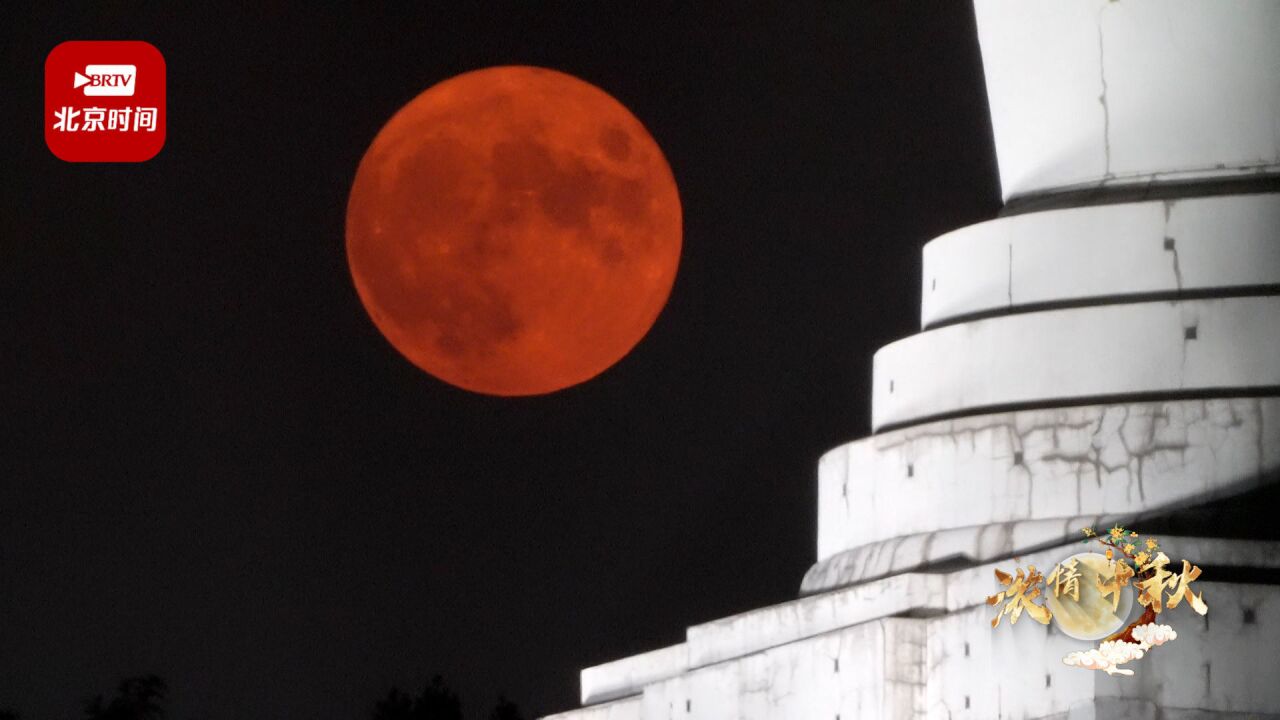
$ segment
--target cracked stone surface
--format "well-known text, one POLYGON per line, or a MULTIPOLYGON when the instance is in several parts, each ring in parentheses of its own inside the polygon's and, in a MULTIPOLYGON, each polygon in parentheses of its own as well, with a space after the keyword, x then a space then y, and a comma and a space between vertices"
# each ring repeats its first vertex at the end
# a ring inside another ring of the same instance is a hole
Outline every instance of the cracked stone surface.
POLYGON ((996 219, 962 228, 938 237, 924 246, 921 323, 926 328, 959 318, 1057 304, 1099 302, 1217 290, 1236 292, 1249 288, 1280 286, 1280 193, 1267 193, 1104 205, 1039 212, 996 219))
POLYGON ((1280 169, 1280 135, 1271 121, 1276 116, 1274 79, 1280 69, 1280 4, 1267 1, 1146 0, 1054 2, 1046 0, 976 0, 975 5, 1004 199, 1054 189, 1276 172, 1280 169))
POLYGON ((872 426, 875 430, 952 415, 972 414, 995 408, 1093 402, 1110 397, 1211 395, 1215 390, 1241 394, 1265 394, 1280 391, 1280 324, 1280 296, 1251 296, 1230 298, 1095 306, 1022 313, 966 322, 920 333, 880 348, 873 359, 872 426))
POLYGON ((960 556, 979 561, 1012 554, 1071 537, 1084 524, 1099 525, 1114 519, 1134 520, 1211 498, 1225 497, 1280 480, 1280 398, 1268 397, 1097 405, 1000 413, 929 423, 868 437, 833 449, 818 461, 818 563, 804 580, 806 593, 960 556))

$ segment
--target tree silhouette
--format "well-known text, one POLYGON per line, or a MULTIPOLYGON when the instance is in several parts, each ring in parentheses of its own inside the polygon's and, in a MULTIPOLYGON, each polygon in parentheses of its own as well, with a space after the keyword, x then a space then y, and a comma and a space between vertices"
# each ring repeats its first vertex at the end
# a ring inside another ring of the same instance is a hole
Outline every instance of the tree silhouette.
POLYGON ((413 717, 413 703, 411 697, 392 686, 389 692, 387 698, 376 703, 374 715, 374 720, 406 720, 413 717))
POLYGON ((167 686, 162 679, 154 675, 124 679, 118 687, 116 696, 108 703, 104 705, 104 698, 100 695, 87 704, 85 710, 86 720, 162 720, 164 716, 163 702, 167 692, 167 686))
POLYGON ((19 715, 16 711, 5 709, 0 711, 0 720, 21 720, 19 715))
POLYGON ((523 716, 520 712, 518 706, 504 697, 500 695, 497 706, 490 713, 489 720, 524 720, 523 716))
POLYGON ((412 698, 393 686, 385 699, 376 703, 373 720, 462 720, 461 704, 458 696, 445 686, 441 677, 436 674, 424 688, 418 698, 412 698))

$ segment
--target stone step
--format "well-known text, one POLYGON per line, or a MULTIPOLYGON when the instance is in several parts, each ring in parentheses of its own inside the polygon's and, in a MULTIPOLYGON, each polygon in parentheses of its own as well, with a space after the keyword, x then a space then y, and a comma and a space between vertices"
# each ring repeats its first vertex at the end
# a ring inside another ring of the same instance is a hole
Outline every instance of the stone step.
POLYGON ((935 419, 1007 408, 1104 402, 1109 398, 1204 397, 1219 393, 1266 395, 1280 390, 1280 295, 1081 307, 995 317, 930 330, 887 345, 875 353, 871 419, 874 431, 935 419))
POLYGON ((996 219, 962 228, 936 238, 924 246, 921 324, 926 329, 965 318, 1025 311, 1066 304, 1098 304, 1147 298, 1213 294, 1242 294, 1254 289, 1280 289, 1280 192, 1129 203, 1045 211, 996 219))
MULTIPOLYGON (((716 672, 702 673, 705 668, 725 668, 726 664, 763 655, 795 657, 795 662, 812 662, 814 656, 832 658, 832 653, 815 653, 803 642, 849 631, 851 653, 859 643, 893 631, 905 620, 934 623, 958 614, 966 617, 955 630, 973 644, 1003 641, 990 641, 990 610, 984 600, 995 591, 994 568, 1033 565, 1046 569, 1083 547, 1076 541, 1022 556, 1015 561, 1007 559, 946 573, 906 573, 847 588, 811 596, 690 627, 683 644, 582 670, 584 703, 644 694, 648 703, 650 690, 682 677, 716 678, 716 672)), ((1257 569, 1280 568, 1280 543, 1206 538, 1164 537, 1161 546, 1204 565, 1257 569)), ((852 656, 847 665, 849 672, 880 672, 881 667, 863 667, 852 656)), ((1021 634, 1028 625, 1043 634, 1045 627, 1026 621, 1016 626, 1021 634)), ((1280 624, 1280 588, 1273 609, 1280 624)), ((593 717, 564 714, 565 718, 593 717)), ((873 682, 886 682, 878 674, 873 682)), ((668 717, 646 714, 641 717, 668 717)), ((662 689, 661 698, 670 694, 662 689)))
POLYGON ((1082 517, 1140 518, 1215 498, 1226 497, 1280 481, 1280 397, 1166 401, 1022 410, 925 423, 864 438, 830 450, 818 461, 818 564, 861 547, 864 558, 843 572, 842 583, 912 568, 956 554, 979 562, 1001 554, 1006 556, 1074 535, 1082 517))

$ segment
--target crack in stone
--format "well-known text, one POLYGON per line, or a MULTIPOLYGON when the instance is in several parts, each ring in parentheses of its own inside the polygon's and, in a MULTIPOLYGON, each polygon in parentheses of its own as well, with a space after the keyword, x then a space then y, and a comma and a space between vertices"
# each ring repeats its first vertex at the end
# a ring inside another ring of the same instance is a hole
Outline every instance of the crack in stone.
POLYGON ((1104 121, 1104 151, 1105 155, 1104 178, 1103 182, 1114 177, 1111 168, 1112 160, 1111 156, 1109 107, 1107 98, 1108 86, 1105 73, 1105 52, 1102 21, 1102 16, 1110 3, 1106 3, 1098 12, 1097 24, 1099 59, 1099 71, 1101 87, 1101 92, 1098 98, 1103 111, 1104 121))
POLYGON ((1180 293, 1183 289, 1183 276, 1181 271, 1178 250, 1176 246, 1176 238, 1169 235, 1169 224, 1171 211, 1175 201, 1171 200, 1165 200, 1163 204, 1164 206, 1164 236, 1165 250, 1171 253, 1172 259, 1172 268, 1175 276, 1176 288, 1180 293))
MULTIPOLYGON (((1038 463, 1068 462, 1067 468, 1049 469, 1050 478, 1064 480, 1075 475, 1077 516, 1083 517, 1083 475, 1091 469, 1098 487, 1122 482, 1118 474, 1124 469, 1127 494, 1137 489, 1140 508, 1126 514, 1126 521, 1158 511, 1164 504, 1148 508, 1145 490, 1146 473, 1150 467, 1187 471, 1188 453, 1198 447, 1216 458, 1224 438, 1192 442, 1189 435, 1198 426, 1229 431, 1249 425, 1249 414, 1255 425, 1246 442, 1256 443, 1258 483, 1265 471, 1262 399, 1180 401, 1152 403, 1128 403, 1097 407, 1080 421, 1072 422, 1073 415, 1062 410, 1050 413, 1040 411, 1004 413, 978 424, 953 419, 928 431, 903 433, 893 442, 878 446, 873 452, 917 453, 916 442, 944 441, 960 453, 957 435, 968 434, 976 442, 976 433, 994 433, 988 443, 997 454, 1001 445, 1023 454, 1022 463, 1013 462, 1010 472, 1020 464, 1027 470, 1029 482, 1038 476, 1031 468, 1038 463), (1059 434, 1070 429, 1088 432, 1088 445, 1079 436, 1065 449, 1059 434), (1037 456, 1026 456, 1030 446, 1043 448, 1037 456), (1115 449, 1124 451, 1121 457, 1112 457, 1115 449), (1041 440, 1052 441, 1047 449, 1041 440)), ((912 566, 926 566, 943 558, 932 557, 938 531, 912 533, 865 545, 852 566, 846 561, 817 563, 807 577, 821 565, 821 573, 841 576, 845 582, 867 580, 859 574, 886 564, 900 572, 899 556, 907 552, 909 543, 921 542, 924 547, 909 554, 921 556, 921 562, 912 566)), ((975 525, 977 546, 996 545, 1014 550, 1012 532, 1020 522, 1047 519, 1034 517, 1034 500, 1030 500, 1025 517, 975 525)), ((1062 537, 1073 536, 1071 522, 1067 520, 1062 537)), ((1184 497, 1179 502, 1197 502, 1197 497, 1184 497)), ((816 584, 829 587, 830 580, 816 584)), ((842 557, 851 551, 836 553, 842 557)))
POLYGON ((1100 429, 1102 412, 1095 418, 1076 423, 1048 421, 1030 424, 1019 430, 1019 417, 1045 411, 1034 409, 1000 414, 988 422, 973 423, 971 418, 946 421, 945 427, 934 430, 922 430, 918 427, 904 429, 897 440, 887 441, 888 435, 871 437, 886 440, 873 445, 877 453, 912 445, 917 441, 934 439, 949 440, 954 446, 959 447, 958 436, 968 436, 971 452, 976 452, 975 436, 980 432, 1005 430, 1011 438, 1017 437, 1021 445, 1027 436, 1038 431, 1077 430, 1093 429, 1091 434, 1096 434, 1100 429))

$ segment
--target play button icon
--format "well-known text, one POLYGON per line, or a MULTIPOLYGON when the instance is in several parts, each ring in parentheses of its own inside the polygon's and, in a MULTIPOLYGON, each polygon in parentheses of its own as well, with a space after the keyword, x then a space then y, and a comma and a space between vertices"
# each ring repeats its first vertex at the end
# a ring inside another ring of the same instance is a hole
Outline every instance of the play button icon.
POLYGON ((83 73, 76 71, 73 78, 73 89, 83 88, 84 96, 134 96, 137 72, 135 65, 101 65, 86 65, 83 73))

